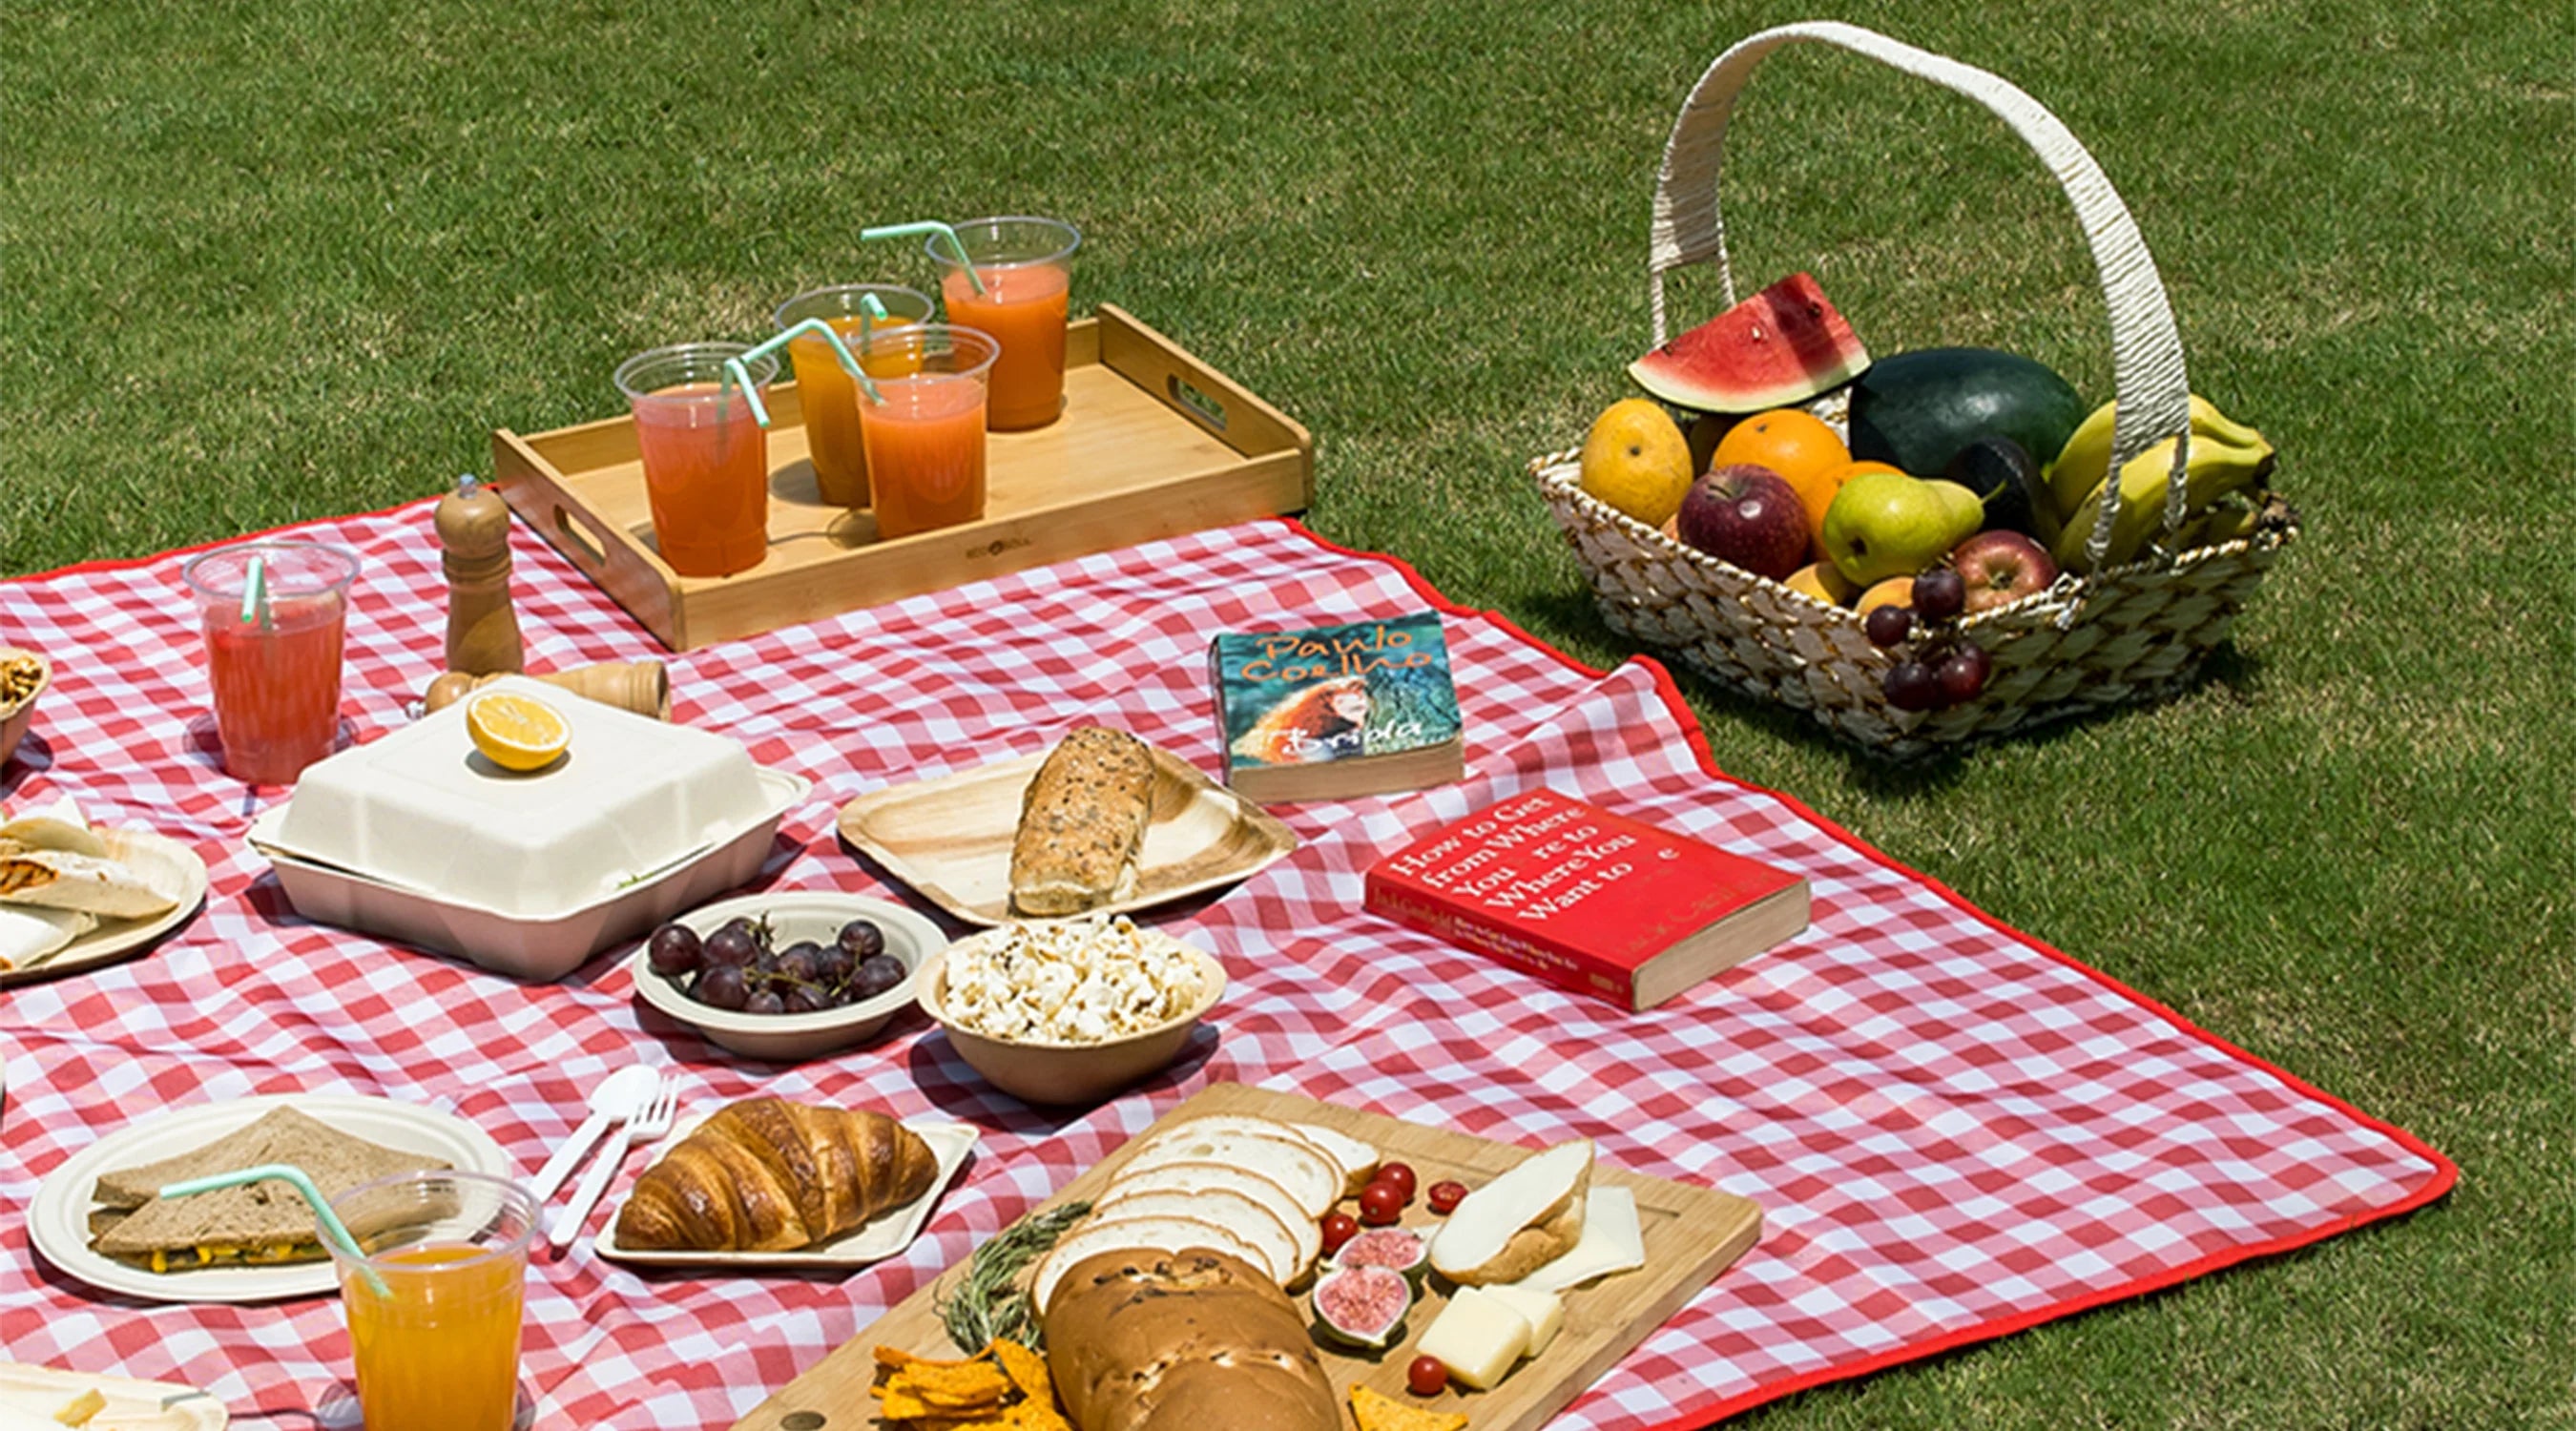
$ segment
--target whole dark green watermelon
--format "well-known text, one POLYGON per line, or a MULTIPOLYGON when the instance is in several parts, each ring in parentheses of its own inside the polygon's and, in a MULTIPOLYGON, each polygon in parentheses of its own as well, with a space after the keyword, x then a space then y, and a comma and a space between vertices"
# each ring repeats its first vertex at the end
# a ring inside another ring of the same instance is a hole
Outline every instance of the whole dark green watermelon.
POLYGON ((2054 460, 2068 438, 2092 409, 2070 384, 2048 367, 2016 354, 1992 349, 1957 347, 1907 352, 1878 360, 1854 384, 1850 417, 1850 448, 1855 459, 1888 462, 1917 477, 1938 477, 1962 449, 1980 437, 2001 436, 2016 442, 2043 466, 2054 460))

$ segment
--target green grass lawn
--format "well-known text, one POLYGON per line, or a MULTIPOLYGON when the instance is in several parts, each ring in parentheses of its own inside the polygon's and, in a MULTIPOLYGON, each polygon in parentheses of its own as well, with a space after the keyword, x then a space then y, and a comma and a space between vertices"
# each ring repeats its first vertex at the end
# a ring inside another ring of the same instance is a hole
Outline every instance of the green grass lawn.
MULTIPOLYGON (((1704 65, 1737 37, 1802 13, 1772 5, 1236 3, 627 5, 27 2, 0 21, 0 575, 126 555, 417 497, 485 464, 493 426, 533 431, 612 413, 614 362, 664 340, 759 333, 778 298, 818 282, 928 274, 906 253, 861 249, 860 226, 929 214, 1061 213, 1087 230, 1076 302, 1115 300, 1297 417, 1318 435, 1318 531, 1406 557, 1458 602, 1494 608, 1587 661, 1619 660, 1522 468, 1534 453, 1575 443, 1646 339, 1643 261, 1651 182, 1675 108, 1704 65)), ((2170 289, 2198 389, 2272 437, 2307 526, 2202 684, 2183 698, 1902 773, 1856 758, 1797 719, 1685 681, 1724 767, 1790 793, 1993 912, 2263 1057, 2425 1137, 2464 1168, 2451 1198, 2395 1224, 1750 1414, 1757 1427, 2576 1427, 2576 716, 2576 412, 2570 22, 2564 6, 2279 0, 2160 7, 1947 2, 1853 15, 2016 80, 2085 138, 2138 217, 2170 289)), ((1877 352, 1958 342, 2013 347, 2108 395, 2102 309, 2065 203, 2000 125, 1858 60, 1804 47, 1771 62, 1739 111, 1725 211, 1745 277, 1812 269, 1877 352)), ((1683 282, 1677 313, 1711 312, 1714 284, 1683 282)))

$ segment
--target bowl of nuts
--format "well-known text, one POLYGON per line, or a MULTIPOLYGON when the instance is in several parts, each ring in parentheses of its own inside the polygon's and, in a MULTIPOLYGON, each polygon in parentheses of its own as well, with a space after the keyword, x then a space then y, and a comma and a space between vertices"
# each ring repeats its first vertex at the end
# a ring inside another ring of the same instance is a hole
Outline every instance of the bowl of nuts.
POLYGON ((946 936, 924 916, 885 901, 827 891, 780 891, 712 903, 655 929, 628 962, 637 993, 650 1007, 697 1029, 716 1045, 745 1056, 784 1063, 821 1056, 872 1037, 914 999, 918 975, 946 944, 946 936))
POLYGON ((0 766, 4 766, 14 754, 32 721, 36 699, 50 683, 50 668, 44 657, 34 651, 0 645, 0 766))
POLYGON ((967 1064, 995 1086, 1029 1103, 1055 1105, 1093 1102, 1162 1070, 1175 1060, 1226 987, 1225 969, 1212 954, 1119 915, 1005 925, 959 940, 920 971, 916 998, 967 1064))

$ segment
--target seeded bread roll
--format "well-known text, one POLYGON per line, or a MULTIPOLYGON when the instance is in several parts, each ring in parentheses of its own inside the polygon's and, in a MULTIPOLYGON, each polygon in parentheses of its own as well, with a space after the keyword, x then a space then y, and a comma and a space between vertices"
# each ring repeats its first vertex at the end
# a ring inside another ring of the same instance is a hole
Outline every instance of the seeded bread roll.
POLYGON ((1295 1303, 1271 1279, 1236 1257, 1201 1248, 1177 1253, 1111 1252, 1083 1259, 1058 1282, 1044 1312, 1044 1328, 1051 1375, 1076 1427, 1089 1431, 1341 1431, 1341 1411, 1295 1303))
POLYGON ((1011 858, 1012 905, 1015 913, 1032 917, 1055 917, 1080 913, 1133 894, 1138 876, 1137 863, 1151 814, 1154 774, 1150 748, 1127 732, 1097 726, 1075 728, 1051 752, 1026 791, 1011 858))

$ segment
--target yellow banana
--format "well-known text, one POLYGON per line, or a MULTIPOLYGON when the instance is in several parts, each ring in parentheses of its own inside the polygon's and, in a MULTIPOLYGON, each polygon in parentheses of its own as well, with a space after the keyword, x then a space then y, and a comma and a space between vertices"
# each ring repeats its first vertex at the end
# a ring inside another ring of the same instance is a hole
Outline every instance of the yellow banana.
MULTIPOLYGON (((2111 454, 2116 403, 2105 403, 2092 412, 2071 436, 2046 471, 2046 481, 2060 514, 2073 513, 2107 477, 2111 454)), ((2259 431, 2232 420, 2204 398, 2194 393, 2190 398, 2191 430, 2197 447, 2202 439, 2212 439, 2239 447, 2252 447, 2265 442, 2259 431)))
MULTIPOLYGON (((2112 537, 2102 565, 2115 566, 2131 561, 2160 533, 2169 489, 2175 440, 2168 437, 2121 468, 2112 537)), ((2185 512, 2197 512, 2226 495, 2261 480, 2272 468, 2275 452, 2267 442, 2240 445, 2194 434, 2186 468, 2185 512)), ((2062 568, 2082 575, 2094 569, 2085 555, 2108 483, 2104 483, 2071 512, 2051 553, 2062 568)))

